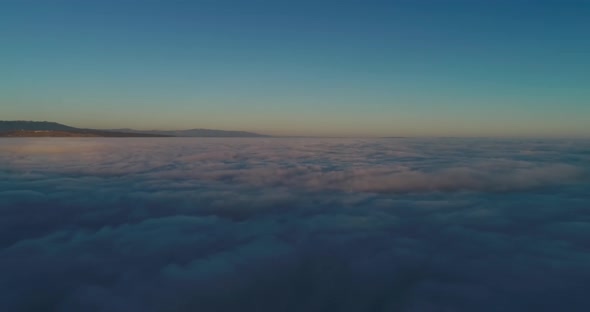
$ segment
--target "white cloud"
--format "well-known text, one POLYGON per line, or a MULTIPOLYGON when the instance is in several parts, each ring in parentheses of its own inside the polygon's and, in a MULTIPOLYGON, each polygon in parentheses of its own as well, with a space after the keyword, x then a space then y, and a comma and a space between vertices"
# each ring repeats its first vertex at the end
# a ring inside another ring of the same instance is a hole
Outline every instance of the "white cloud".
POLYGON ((585 239, 590 232, 589 142, 407 139, 397 140, 260 139, 70 139, 66 140, 16 139, 0 141, 0 282, 0 305, 11 311, 370 311, 521 311, 533 308, 537 311, 586 311, 590 255, 585 239))

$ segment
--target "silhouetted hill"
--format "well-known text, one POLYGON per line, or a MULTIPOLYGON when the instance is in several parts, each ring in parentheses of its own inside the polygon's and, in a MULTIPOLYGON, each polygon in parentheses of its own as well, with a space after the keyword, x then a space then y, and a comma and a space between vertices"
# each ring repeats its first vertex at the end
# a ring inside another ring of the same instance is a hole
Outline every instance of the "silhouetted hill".
POLYGON ((250 132, 242 131, 215 130, 209 129, 200 129, 178 130, 145 130, 123 129, 114 129, 111 131, 123 132, 138 133, 158 135, 162 135, 182 137, 268 137, 270 136, 250 132))
POLYGON ((165 137, 166 135, 140 133, 122 132, 117 132, 101 130, 76 128, 53 122, 41 121, 0 121, 0 137, 165 137))
POLYGON ((122 129, 102 130, 77 128, 68 126, 54 122, 42 121, 0 121, 0 137, 267 137, 269 136, 243 131, 232 131, 205 129, 176 130, 168 131, 155 130, 145 131, 126 128, 122 129))
POLYGON ((53 131, 74 131, 79 129, 61 124, 55 122, 41 121, 0 121, 0 132, 15 131, 34 131, 38 130, 53 131))

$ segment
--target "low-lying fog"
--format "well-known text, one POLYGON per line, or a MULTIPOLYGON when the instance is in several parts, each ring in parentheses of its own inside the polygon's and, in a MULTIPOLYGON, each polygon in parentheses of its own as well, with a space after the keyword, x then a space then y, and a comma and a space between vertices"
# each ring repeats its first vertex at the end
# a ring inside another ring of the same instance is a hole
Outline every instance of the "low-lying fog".
POLYGON ((590 299, 590 140, 410 139, 171 139, 0 139, 0 305, 3 311, 261 311, 413 311, 588 311, 590 299))

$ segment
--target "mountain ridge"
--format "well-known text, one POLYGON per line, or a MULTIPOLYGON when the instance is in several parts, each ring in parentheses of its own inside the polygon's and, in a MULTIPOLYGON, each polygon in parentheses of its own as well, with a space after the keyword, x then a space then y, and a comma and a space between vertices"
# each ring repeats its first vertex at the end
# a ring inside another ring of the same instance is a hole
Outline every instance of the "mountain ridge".
POLYGON ((33 121, 17 120, 15 121, 0 121, 0 137, 269 137, 269 136, 251 132, 226 130, 203 129, 199 128, 183 130, 137 130, 128 128, 114 129, 96 129, 78 128, 69 126, 55 122, 45 121, 33 121))
POLYGON ((227 130, 205 129, 201 128, 196 128, 184 130, 138 130, 126 128, 120 129, 108 129, 111 131, 137 133, 149 134, 166 135, 178 137, 270 137, 266 135, 250 132, 245 131, 227 130))

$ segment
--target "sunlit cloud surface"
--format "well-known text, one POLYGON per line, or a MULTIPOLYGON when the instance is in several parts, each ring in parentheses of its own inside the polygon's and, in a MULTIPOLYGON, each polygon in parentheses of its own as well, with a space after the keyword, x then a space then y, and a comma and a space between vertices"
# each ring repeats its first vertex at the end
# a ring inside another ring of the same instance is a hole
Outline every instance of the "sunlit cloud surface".
POLYGON ((590 142, 581 140, 350 139, 10 139, 0 141, 0 306, 9 311, 587 311, 590 275, 590 142))

